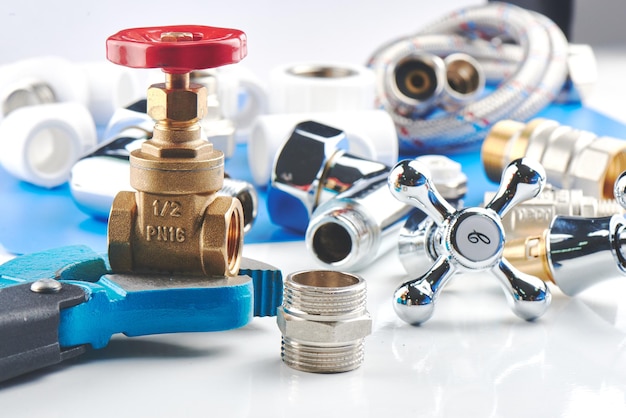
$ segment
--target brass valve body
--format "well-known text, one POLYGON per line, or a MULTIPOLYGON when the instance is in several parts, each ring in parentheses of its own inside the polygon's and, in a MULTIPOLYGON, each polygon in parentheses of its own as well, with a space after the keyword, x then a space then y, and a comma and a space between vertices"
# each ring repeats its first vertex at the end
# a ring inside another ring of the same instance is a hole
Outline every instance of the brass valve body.
POLYGON ((120 192, 114 200, 109 218, 108 241, 111 268, 117 272, 161 272, 232 276, 238 274, 243 241, 243 209, 238 199, 225 196, 217 196, 216 192, 222 188, 224 176, 224 160, 222 151, 214 150, 212 144, 202 138, 199 121, 207 111, 207 94, 204 86, 189 83, 189 73, 183 74, 166 74, 166 83, 151 85, 147 95, 148 113, 156 122, 152 139, 145 142, 140 149, 132 152, 130 158, 131 169, 130 176, 131 184, 138 192, 120 192))

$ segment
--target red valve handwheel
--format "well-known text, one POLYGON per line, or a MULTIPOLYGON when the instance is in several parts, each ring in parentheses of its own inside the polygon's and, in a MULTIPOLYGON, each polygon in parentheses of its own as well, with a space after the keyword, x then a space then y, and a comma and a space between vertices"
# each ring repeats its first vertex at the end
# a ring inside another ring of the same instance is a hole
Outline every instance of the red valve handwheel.
POLYGON ((107 52, 107 59, 114 63, 134 68, 160 68, 169 73, 185 73, 193 70, 217 67, 228 64, 237 63, 247 55, 247 39, 245 34, 241 31, 233 29, 194 25, 169 26, 136 28, 123 30, 109 37, 106 42, 107 52), (161 34, 168 33, 190 33, 194 36, 192 40, 175 42, 161 41, 161 34))

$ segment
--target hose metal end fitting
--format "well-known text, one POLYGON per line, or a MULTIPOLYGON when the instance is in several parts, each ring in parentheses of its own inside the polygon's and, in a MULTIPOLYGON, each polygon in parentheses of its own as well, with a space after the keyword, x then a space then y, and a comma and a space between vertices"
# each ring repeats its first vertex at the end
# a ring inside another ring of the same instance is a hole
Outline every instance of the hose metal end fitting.
POLYGON ((426 114, 433 110, 440 98, 446 84, 446 70, 444 60, 437 55, 426 53, 414 53, 391 65, 387 68, 390 91, 399 102, 398 112, 408 115, 421 115, 426 114))
POLYGON ((364 338, 371 333, 372 321, 366 307, 366 282, 360 276, 334 271, 313 270, 293 273, 287 276, 284 285, 283 307, 277 311, 277 323, 282 335, 282 345, 281 354, 283 362, 292 368, 302 371, 320 373, 334 373, 350 371, 359 367, 364 359, 364 338))
POLYGON ((562 189, 581 189, 586 195, 598 198, 609 199, 613 197, 613 186, 619 174, 626 170, 626 141, 608 137, 599 137, 590 132, 574 129, 551 120, 535 119, 526 124, 510 120, 501 121, 495 124, 483 142, 482 151, 483 164, 488 177, 494 182, 498 181, 500 173, 509 162, 525 156, 541 163, 545 168, 550 184, 562 189))
POLYGON ((483 93, 486 81, 485 75, 481 65, 470 55, 463 53, 456 53, 448 55, 444 59, 444 63, 446 70, 446 81, 443 92, 442 105, 447 111, 456 111, 469 102, 477 99, 478 96, 483 93))

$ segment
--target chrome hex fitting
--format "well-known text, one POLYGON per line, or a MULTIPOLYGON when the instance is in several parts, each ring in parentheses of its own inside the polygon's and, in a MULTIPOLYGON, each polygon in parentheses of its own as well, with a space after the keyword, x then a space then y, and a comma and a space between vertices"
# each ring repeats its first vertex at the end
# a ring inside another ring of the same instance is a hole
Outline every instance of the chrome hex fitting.
POLYGON ((275 161, 267 197, 268 210, 271 221, 276 224, 300 232, 305 232, 312 213, 317 207, 358 184, 376 181, 379 176, 388 172, 389 167, 381 163, 367 160, 351 155, 344 150, 349 146, 344 132, 329 126, 312 121, 308 121, 298 124, 277 155, 275 161))
POLYGON ((359 367, 364 359, 364 338, 371 333, 372 321, 366 307, 366 283, 360 276, 335 271, 311 270, 289 274, 285 280, 283 306, 277 310, 277 323, 282 335, 281 357, 284 363, 290 367, 302 371, 320 373, 334 373, 350 371, 359 367))
POLYGON ((481 153, 485 170, 490 180, 496 182, 505 166, 511 161, 525 156, 540 162, 544 167, 550 183, 556 187, 566 189, 581 189, 585 195, 603 199, 613 199, 613 186, 618 175, 626 170, 626 141, 608 137, 599 137, 590 132, 574 129, 551 120, 535 119, 526 124, 510 120, 501 121, 495 124, 484 140, 481 153))

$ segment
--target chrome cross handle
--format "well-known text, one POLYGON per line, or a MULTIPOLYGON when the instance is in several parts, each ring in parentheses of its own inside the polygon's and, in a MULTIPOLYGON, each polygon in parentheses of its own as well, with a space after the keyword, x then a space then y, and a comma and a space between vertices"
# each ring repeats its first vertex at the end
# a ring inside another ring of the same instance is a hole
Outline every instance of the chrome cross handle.
POLYGON ((399 162, 390 172, 388 183, 392 194, 399 200, 418 208, 426 213, 437 226, 431 237, 433 246, 438 257, 430 269, 420 277, 403 283, 394 293, 394 309, 399 317, 410 324, 421 324, 432 316, 435 301, 441 290, 456 272, 476 272, 489 270, 499 279, 514 314, 526 320, 532 320, 542 315, 550 304, 551 296, 549 290, 543 281, 533 276, 520 272, 503 257, 505 237, 501 219, 515 204, 537 196, 544 186, 546 177, 543 166, 531 160, 524 158, 514 161, 503 171, 500 188, 486 208, 472 207, 457 210, 443 199, 431 182, 428 169, 418 161, 406 160, 399 162))

